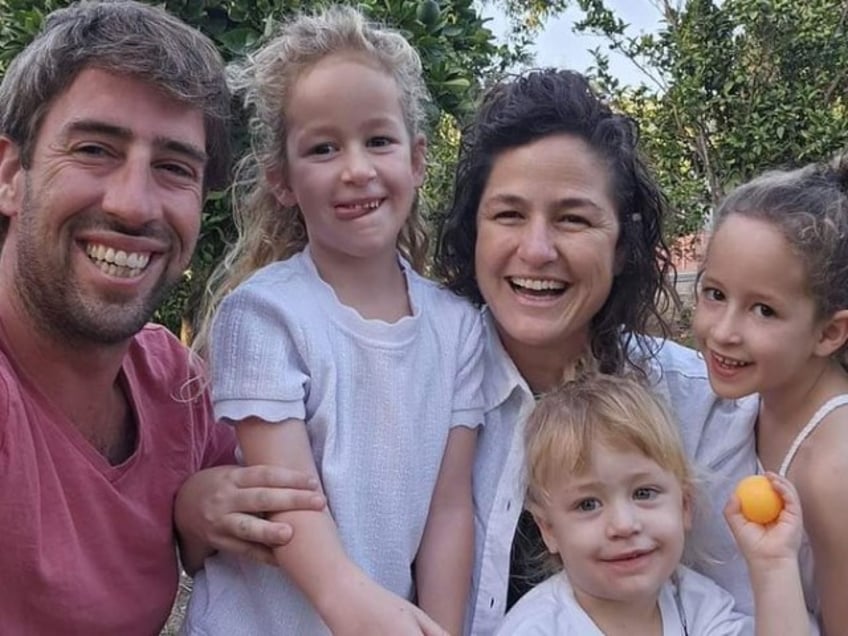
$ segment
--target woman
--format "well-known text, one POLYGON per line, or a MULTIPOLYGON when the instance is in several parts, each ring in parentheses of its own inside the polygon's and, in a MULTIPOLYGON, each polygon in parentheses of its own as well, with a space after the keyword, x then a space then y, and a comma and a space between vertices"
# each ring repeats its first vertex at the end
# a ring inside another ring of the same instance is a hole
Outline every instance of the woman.
POLYGON ((756 470, 753 440, 754 402, 723 402, 711 392, 704 366, 692 350, 642 336, 651 325, 664 325, 661 309, 672 267, 660 232, 666 204, 638 152, 636 123, 603 104, 583 77, 570 71, 534 71, 495 86, 486 95, 474 121, 464 131, 455 186, 455 200, 445 219, 436 256, 436 271, 454 291, 483 306, 488 338, 484 395, 486 406, 485 426, 480 430, 475 468, 475 564, 466 633, 492 634, 510 604, 527 588, 528 553, 534 550, 530 517, 518 528, 524 501, 522 427, 538 395, 553 388, 590 357, 602 372, 616 374, 630 369, 645 374, 675 412, 687 452, 705 472, 703 491, 711 501, 700 501, 692 539, 703 559, 695 566, 734 594, 739 610, 751 614, 752 607, 746 572, 719 511, 737 480, 756 470), (529 536, 529 548, 520 539, 529 536))

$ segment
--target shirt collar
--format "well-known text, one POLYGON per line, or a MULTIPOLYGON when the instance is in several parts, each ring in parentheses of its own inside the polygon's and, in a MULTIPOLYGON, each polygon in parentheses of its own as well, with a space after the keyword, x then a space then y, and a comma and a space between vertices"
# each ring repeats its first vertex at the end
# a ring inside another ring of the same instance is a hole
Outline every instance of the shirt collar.
POLYGON ((504 348, 497 330, 494 317, 485 305, 481 311, 485 342, 485 362, 484 367, 485 379, 483 386, 486 412, 494 410, 507 401, 514 392, 518 391, 532 398, 532 392, 509 355, 504 348))

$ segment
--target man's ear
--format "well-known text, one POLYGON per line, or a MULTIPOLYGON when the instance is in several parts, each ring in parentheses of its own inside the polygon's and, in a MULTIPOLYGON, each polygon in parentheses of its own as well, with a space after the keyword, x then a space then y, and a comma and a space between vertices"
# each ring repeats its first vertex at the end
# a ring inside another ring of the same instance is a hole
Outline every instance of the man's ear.
POLYGON ((815 346, 814 353, 822 357, 828 357, 840 349, 848 339, 848 309, 843 309, 836 312, 822 324, 819 339, 815 346))
POLYGON ((0 136, 0 214, 7 217, 12 217, 17 215, 22 205, 24 192, 24 173, 21 163, 19 146, 6 136, 0 136))
POLYGON ((426 168, 427 142, 426 137, 422 134, 418 134, 413 138, 411 152, 412 172, 414 180, 415 186, 419 187, 423 185, 426 175, 426 168))
POLYGON ((266 178, 270 186, 271 191, 278 202, 285 207, 293 207, 297 205, 297 200, 292 190, 289 188, 283 173, 282 167, 266 171, 266 178))

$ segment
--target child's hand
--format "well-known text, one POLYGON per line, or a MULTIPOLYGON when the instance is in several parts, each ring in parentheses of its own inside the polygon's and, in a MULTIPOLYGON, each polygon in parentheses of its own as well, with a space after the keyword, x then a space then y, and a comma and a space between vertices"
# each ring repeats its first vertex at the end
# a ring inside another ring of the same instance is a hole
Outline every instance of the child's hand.
POLYGON ((797 491, 790 481, 773 473, 766 474, 771 484, 784 501, 784 507, 775 521, 764 525, 747 520, 742 514, 740 500, 734 493, 725 508, 724 513, 728 524, 744 557, 749 563, 787 559, 796 559, 803 535, 803 523, 800 501, 797 491))
POLYGON ((326 620, 334 636, 360 636, 365 633, 371 636, 451 636, 418 607, 369 580, 361 582, 340 597, 333 613, 339 620, 326 620))

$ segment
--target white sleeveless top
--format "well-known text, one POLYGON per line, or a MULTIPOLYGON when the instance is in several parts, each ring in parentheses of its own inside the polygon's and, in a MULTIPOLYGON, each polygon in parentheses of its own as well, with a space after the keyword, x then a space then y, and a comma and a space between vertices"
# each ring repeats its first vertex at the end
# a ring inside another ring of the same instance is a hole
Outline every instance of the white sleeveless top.
MULTIPOLYGON (((805 531, 802 539, 802 543, 799 550, 799 565, 806 604, 809 611, 815 618, 820 630, 821 613, 819 599, 814 580, 814 562, 812 548, 808 536, 805 531)), ((801 445, 814 431, 825 417, 836 409, 848 404, 848 394, 842 394, 832 398, 821 406, 795 438, 781 464, 778 474, 785 477, 801 445)))

